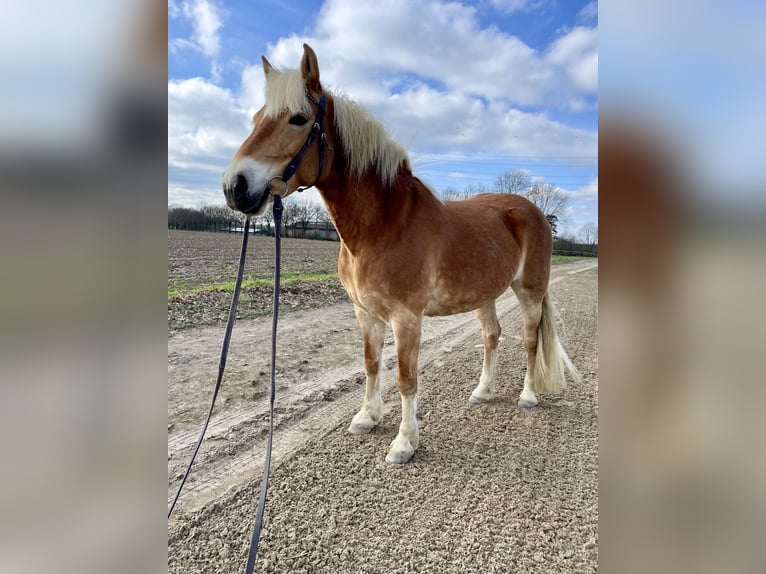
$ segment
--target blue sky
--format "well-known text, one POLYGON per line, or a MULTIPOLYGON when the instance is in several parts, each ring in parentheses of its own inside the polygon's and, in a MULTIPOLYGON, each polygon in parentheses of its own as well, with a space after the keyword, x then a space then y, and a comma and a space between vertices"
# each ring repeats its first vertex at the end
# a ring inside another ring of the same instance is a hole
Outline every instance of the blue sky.
MULTIPOLYGON (((275 65, 292 69, 299 65, 303 42, 308 42, 317 52, 324 87, 342 92, 366 106, 409 151, 416 174, 438 190, 490 184, 498 175, 513 169, 525 169, 533 179, 552 183, 570 195, 570 220, 565 230, 575 234, 585 222, 598 223, 597 113, 598 55, 596 2, 568 2, 552 0, 484 0, 477 2, 442 2, 435 0, 337 0, 294 2, 285 1, 170 0, 169 4, 168 107, 168 203, 175 205, 223 204, 219 176, 250 129, 250 117, 263 103, 262 53, 275 65)), ((320 201, 313 189, 303 197, 320 201)))

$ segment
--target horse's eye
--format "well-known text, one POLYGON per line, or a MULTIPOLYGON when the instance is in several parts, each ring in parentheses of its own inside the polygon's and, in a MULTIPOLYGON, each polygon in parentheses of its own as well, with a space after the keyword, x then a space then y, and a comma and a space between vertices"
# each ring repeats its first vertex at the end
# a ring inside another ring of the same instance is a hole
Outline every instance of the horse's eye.
POLYGON ((294 114, 289 120, 289 124, 297 126, 301 126, 305 125, 308 121, 308 119, 302 114, 294 114))

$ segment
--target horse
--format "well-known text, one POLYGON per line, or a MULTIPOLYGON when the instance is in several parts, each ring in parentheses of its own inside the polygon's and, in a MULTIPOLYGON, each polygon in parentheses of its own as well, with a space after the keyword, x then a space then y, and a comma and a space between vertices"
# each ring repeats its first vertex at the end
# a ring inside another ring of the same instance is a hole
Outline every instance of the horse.
POLYGON ((306 43, 299 69, 277 69, 262 55, 265 78, 265 105, 253 116, 253 129, 223 173, 223 190, 228 206, 251 216, 263 213, 275 195, 285 196, 312 185, 318 189, 340 238, 338 274, 352 302, 364 343, 365 392, 362 407, 352 419, 348 431, 354 434, 368 433, 380 422, 383 409, 380 380, 381 355, 387 323, 393 328, 397 361, 397 382, 403 414, 397 435, 391 443, 384 461, 394 464, 409 463, 420 443, 417 417, 418 363, 422 318, 474 311, 481 325, 484 354, 480 380, 468 399, 473 404, 485 403, 496 397, 495 374, 500 329, 495 300, 511 286, 517 297, 523 318, 523 339, 527 354, 527 368, 517 406, 528 409, 538 404, 537 393, 558 393, 564 386, 567 371, 576 383, 581 379, 557 336, 555 309, 548 292, 553 233, 545 216, 531 201, 514 194, 481 194, 462 201, 442 201, 431 188, 414 176, 407 152, 391 138, 384 126, 350 98, 327 91, 321 86, 317 55, 306 43))

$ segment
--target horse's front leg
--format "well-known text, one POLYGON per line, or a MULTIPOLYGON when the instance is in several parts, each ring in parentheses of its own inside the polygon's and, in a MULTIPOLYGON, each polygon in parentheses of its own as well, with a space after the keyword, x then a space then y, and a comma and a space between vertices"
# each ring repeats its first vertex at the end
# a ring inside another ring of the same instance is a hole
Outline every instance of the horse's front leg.
POLYGON ((402 464, 409 462, 418 446, 419 440, 419 434, 416 416, 417 390, 417 363, 420 345, 422 316, 404 312, 392 318, 391 322, 395 339, 398 364, 398 371, 397 382, 401 397, 402 405, 402 419, 397 437, 392 441, 389 451, 385 459, 387 463, 402 464))
POLYGON ((366 380, 366 386, 363 404, 361 409, 353 418, 348 430, 353 434, 363 434, 367 433, 378 424, 382 414, 382 408, 381 391, 379 377, 381 357, 385 334, 386 323, 371 315, 362 308, 355 306, 355 312, 359 322, 364 343, 364 349, 366 380))

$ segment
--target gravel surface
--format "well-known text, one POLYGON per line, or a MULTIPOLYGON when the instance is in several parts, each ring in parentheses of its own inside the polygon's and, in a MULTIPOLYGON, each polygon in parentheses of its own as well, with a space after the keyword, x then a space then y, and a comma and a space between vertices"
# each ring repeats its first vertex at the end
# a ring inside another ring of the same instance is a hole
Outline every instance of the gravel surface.
MULTIPOLYGON (((425 337, 419 382, 420 445, 410 465, 392 466, 383 463, 388 444, 396 435, 401 412, 392 369, 386 373, 385 414, 379 426, 366 436, 351 436, 345 429, 362 401, 362 387, 352 366, 340 384, 312 397, 310 385, 305 386, 306 406, 285 417, 275 436, 275 449, 281 434, 289 437, 275 457, 256 572, 596 572, 598 559, 598 513, 597 270, 592 262, 555 266, 551 292, 561 314, 564 344, 584 380, 555 397, 543 396, 537 409, 519 410, 515 404, 522 385, 525 361, 519 313, 511 294, 499 314, 503 335, 499 349, 497 377, 498 399, 488 404, 473 407, 467 400, 480 375, 482 348, 476 320, 469 329, 457 320, 436 325, 446 328, 445 347, 438 347, 439 336, 425 337)), ((168 529, 168 572, 243 572, 260 485, 260 468, 249 468, 242 477, 227 471, 226 489, 195 498, 184 493, 168 529)), ((192 474, 199 485, 238 456, 263 461, 263 440, 240 441, 233 435, 244 426, 240 417, 207 448, 207 459, 192 474), (228 451, 219 444, 221 440, 231 445, 228 451)), ((188 448, 169 422, 169 493, 173 490, 175 470, 188 448)), ((356 345, 357 365, 362 366, 361 341, 350 333, 345 335, 356 345)), ((173 376, 169 373, 169 413, 176 399, 170 399, 173 376)), ((290 314, 305 321, 309 311, 290 314)), ((311 372, 310 379, 322 380, 322 373, 311 372)), ((312 351, 293 349, 311 359, 312 351)), ((285 387, 300 388, 298 380, 285 387)), ((320 327, 313 341, 323 337, 320 327)), ((219 428, 227 428, 222 414, 219 428)), ((312 353, 333 353, 327 348, 312 353)))

